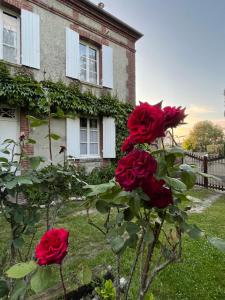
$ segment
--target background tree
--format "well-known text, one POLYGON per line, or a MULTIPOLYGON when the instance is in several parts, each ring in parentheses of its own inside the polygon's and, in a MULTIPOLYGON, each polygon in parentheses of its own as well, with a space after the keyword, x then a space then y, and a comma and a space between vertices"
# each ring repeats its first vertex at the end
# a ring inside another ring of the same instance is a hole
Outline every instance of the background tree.
POLYGON ((184 140, 183 145, 184 149, 189 150, 191 149, 195 151, 207 151, 207 145, 215 145, 224 143, 224 136, 223 129, 219 126, 214 124, 210 121, 205 120, 207 121, 201 121, 195 124, 193 128, 190 132, 187 138, 184 140))

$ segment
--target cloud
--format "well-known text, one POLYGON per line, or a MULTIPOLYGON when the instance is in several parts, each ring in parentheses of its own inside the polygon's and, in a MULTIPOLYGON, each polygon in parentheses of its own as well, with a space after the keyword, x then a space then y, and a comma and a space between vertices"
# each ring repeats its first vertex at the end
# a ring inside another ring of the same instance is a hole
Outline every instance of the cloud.
POLYGON ((216 112, 212 107, 204 105, 197 105, 191 104, 189 108, 187 108, 187 113, 190 114, 205 114, 212 113, 216 112))

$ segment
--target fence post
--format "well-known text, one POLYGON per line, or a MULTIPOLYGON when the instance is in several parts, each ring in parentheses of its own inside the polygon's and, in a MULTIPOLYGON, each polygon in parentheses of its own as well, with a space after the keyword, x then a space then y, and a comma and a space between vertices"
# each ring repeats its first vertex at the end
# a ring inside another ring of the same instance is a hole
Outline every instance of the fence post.
MULTIPOLYGON (((208 174, 208 156, 206 155, 204 155, 203 160, 203 169, 204 173, 208 174)), ((204 187, 207 188, 208 188, 208 178, 206 177, 204 177, 204 187)))

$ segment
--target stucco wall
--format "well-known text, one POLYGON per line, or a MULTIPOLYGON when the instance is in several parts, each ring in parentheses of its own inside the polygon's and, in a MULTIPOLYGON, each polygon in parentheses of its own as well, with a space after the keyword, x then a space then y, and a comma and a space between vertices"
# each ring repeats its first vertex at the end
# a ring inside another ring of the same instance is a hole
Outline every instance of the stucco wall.
MULTIPOLYGON (((31 129, 30 133, 30 137, 38 142, 33 146, 33 152, 34 156, 38 155, 39 156, 43 156, 46 160, 47 164, 49 164, 49 142, 47 137, 48 133, 48 129, 47 125, 42 125, 42 126, 35 128, 31 129)), ((56 134, 60 136, 61 137, 58 141, 52 140, 52 146, 53 162, 56 163, 63 163, 63 154, 59 154, 60 146, 62 145, 66 145, 66 124, 65 120, 61 119, 53 119, 51 122, 51 132, 56 134)))

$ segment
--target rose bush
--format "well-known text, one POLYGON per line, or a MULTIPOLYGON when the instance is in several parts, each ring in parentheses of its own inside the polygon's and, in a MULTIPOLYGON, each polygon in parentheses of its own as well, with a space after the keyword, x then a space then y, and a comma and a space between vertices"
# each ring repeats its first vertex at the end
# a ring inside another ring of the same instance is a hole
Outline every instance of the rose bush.
POLYGON ((41 265, 61 264, 63 260, 67 253, 69 232, 67 230, 63 229, 64 228, 60 229, 53 228, 45 233, 42 237, 40 241, 35 250, 35 255, 39 265, 41 265))

